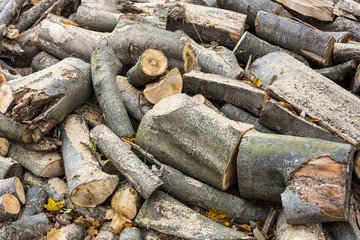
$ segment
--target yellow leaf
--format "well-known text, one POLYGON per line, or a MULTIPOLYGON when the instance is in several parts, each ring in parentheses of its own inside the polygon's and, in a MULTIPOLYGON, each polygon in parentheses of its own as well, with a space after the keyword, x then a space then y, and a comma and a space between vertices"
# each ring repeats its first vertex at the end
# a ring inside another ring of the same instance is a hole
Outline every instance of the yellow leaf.
POLYGON ((65 233, 59 232, 55 229, 57 228, 53 228, 48 232, 47 233, 47 239, 50 240, 66 240, 66 236, 65 233))
POLYGON ((258 87, 260 87, 262 84, 261 80, 258 78, 257 78, 253 80, 253 84, 257 86, 258 87))
POLYGON ((91 240, 95 240, 96 236, 94 236, 98 234, 98 230, 96 229, 92 226, 88 229, 87 230, 87 234, 91 236, 91 240))
POLYGON ((53 211, 51 212, 58 211, 64 207, 64 201, 65 200, 56 202, 50 197, 49 196, 48 202, 49 203, 44 205, 44 207, 49 211, 53 211))
POLYGON ((77 26, 77 24, 64 20, 61 21, 67 25, 77 26))
POLYGON ((212 208, 207 211, 206 213, 209 218, 213 220, 218 220, 220 221, 226 217, 228 213, 225 211, 216 211, 213 206, 212 208))
POLYGON ((128 141, 133 142, 135 143, 136 139, 137 138, 131 138, 123 136, 120 138, 122 138, 128 141))
POLYGON ((112 221, 110 225, 113 229, 113 232, 116 234, 120 234, 123 228, 128 227, 126 226, 131 226, 132 222, 130 220, 111 209, 108 209, 106 212, 105 218, 110 220, 111 218, 112 220, 112 221))

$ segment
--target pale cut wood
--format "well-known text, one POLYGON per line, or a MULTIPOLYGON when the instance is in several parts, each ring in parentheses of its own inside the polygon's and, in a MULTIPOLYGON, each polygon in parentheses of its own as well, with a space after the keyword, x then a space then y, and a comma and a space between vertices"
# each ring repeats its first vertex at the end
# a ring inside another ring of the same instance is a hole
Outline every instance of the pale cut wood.
POLYGON ((1 179, 0 182, 0 196, 4 194, 8 193, 12 194, 18 198, 21 204, 25 204, 26 201, 24 188, 22 183, 20 179, 19 178, 15 176, 15 177, 5 179, 1 179))
POLYGON ((126 184, 121 185, 114 195, 113 196, 111 200, 111 208, 118 213, 123 216, 131 220, 134 219, 137 213, 137 206, 136 206, 138 199, 138 194, 136 190, 128 183, 124 183, 126 184))
POLYGON ((352 20, 358 21, 360 18, 360 2, 351 0, 341 0, 335 5, 333 13, 338 16, 342 16, 348 18, 352 20))
POLYGON ((0 179, 4 179, 14 177, 19 177, 22 175, 23 169, 22 171, 22 166, 17 162, 10 158, 8 158, 0 157, 0 179))
POLYGON ((3 73, 0 73, 0 112, 4 114, 5 114, 9 107, 12 103, 14 99, 15 95, 12 89, 10 84, 7 82, 6 78, 3 73))
POLYGON ((88 102, 86 103, 74 110, 75 113, 83 117, 87 123, 90 127, 94 127, 98 125, 105 124, 107 124, 106 123, 101 110, 99 106, 88 102))
POLYGON ((183 83, 183 79, 179 69, 175 68, 176 69, 173 69, 167 74, 159 79, 158 81, 147 84, 146 87, 143 92, 144 96, 150 103, 154 104, 158 103, 161 99, 165 98, 174 94, 177 94, 182 92, 183 83))
POLYGON ((3 222, 8 219, 15 217, 20 211, 20 204, 18 200, 14 195, 7 193, 8 194, 3 194, 0 198, 0 222, 3 222))
POLYGON ((8 154, 9 148, 10 143, 9 142, 6 138, 0 138, 0 155, 2 156, 6 156, 8 154))

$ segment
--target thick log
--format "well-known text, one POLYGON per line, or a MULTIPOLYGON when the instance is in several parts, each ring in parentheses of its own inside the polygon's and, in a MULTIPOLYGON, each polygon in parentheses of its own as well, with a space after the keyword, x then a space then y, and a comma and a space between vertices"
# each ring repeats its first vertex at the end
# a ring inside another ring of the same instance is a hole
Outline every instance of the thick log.
POLYGON ((352 161, 354 149, 351 145, 326 141, 317 139, 297 137, 283 135, 260 133, 254 130, 247 133, 242 137, 237 160, 237 170, 240 195, 245 198, 259 199, 271 201, 282 202, 284 209, 284 213, 288 223, 293 224, 302 224, 312 222, 341 221, 345 220, 348 212, 352 166, 352 161), (332 191, 335 187, 339 191, 332 191))
POLYGON ((111 130, 104 125, 100 125, 92 129, 90 135, 91 139, 100 150, 112 163, 127 179, 131 183, 141 196, 147 199, 163 182, 139 159, 131 151, 111 130))
POLYGON ((37 176, 42 177, 54 177, 63 176, 65 172, 64 173, 64 169, 63 160, 61 154, 55 151, 49 152, 44 152, 28 150, 22 146, 17 144, 12 144, 9 151, 9 157, 21 164, 25 168, 30 171, 37 176))
POLYGON ((306 59, 302 56, 280 47, 267 42, 259 38, 247 31, 242 35, 242 36, 233 50, 238 61, 242 64, 247 64, 249 58, 251 55, 253 61, 271 52, 282 51, 286 52, 295 58, 307 65, 309 65, 306 59))
POLYGON ((213 74, 208 74, 197 71, 192 71, 183 75, 183 88, 184 92, 188 93, 197 94, 201 94, 207 98, 212 99, 224 101, 240 107, 250 112, 256 116, 258 116, 261 110, 263 101, 264 101, 265 93, 262 89, 258 88, 253 85, 249 83, 244 82, 213 74))
POLYGON ((114 195, 113 196, 111 200, 111 208, 118 213, 123 216, 131 220, 134 219, 137 213, 137 204, 139 197, 137 191, 128 183, 124 183, 126 184, 121 185, 114 195))
POLYGON ((44 205, 47 199, 47 194, 45 190, 40 188, 32 187, 27 190, 26 195, 26 204, 22 210, 20 214, 19 219, 26 218, 40 213, 43 211, 44 205))
MULTIPOLYGON (((225 103, 221 108, 220 111, 224 113, 226 117, 232 120, 248 123, 254 125, 255 129, 260 132, 269 133, 274 133, 273 131, 268 128, 264 125, 260 123, 258 118, 257 118, 253 115, 229 103, 225 103)), ((263 108, 261 114, 264 110, 263 108)))
POLYGON ((10 158, 8 158, 0 157, 0 179, 5 179, 13 177, 18 177, 22 176, 22 171, 23 173, 22 167, 19 163, 10 158))
POLYGON ((331 65, 333 46, 334 48, 335 39, 329 35, 317 29, 288 18, 276 16, 276 15, 260 11, 257 16, 256 21, 256 32, 258 36, 270 42, 288 49, 302 55, 307 58, 312 60, 320 65, 327 66, 331 65), (274 34, 275 31, 278 34, 274 34))
POLYGON ((25 204, 26 200, 25 197, 25 193, 23 185, 21 181, 18 177, 11 177, 13 178, 1 179, 0 182, 0 196, 4 194, 10 193, 18 198, 21 204, 25 204))
POLYGON ((259 11, 263 11, 271 13, 280 15, 281 16, 290 17, 291 15, 280 5, 272 1, 268 0, 258 0, 260 1, 244 0, 237 1, 231 0, 217 0, 217 2, 218 6, 222 8, 231 10, 240 13, 247 15, 246 23, 254 28, 256 24, 255 22, 256 16, 259 11))
POLYGON ((351 41, 347 43, 335 43, 333 51, 333 59, 335 63, 342 63, 350 60, 354 60, 358 63, 360 63, 360 43, 351 41))
POLYGON ((105 124, 106 124, 104 117, 103 118, 102 112, 99 106, 89 102, 86 103, 74 110, 75 113, 83 117, 89 126, 92 128, 98 125, 105 124))
POLYGON ((59 238, 68 239, 84 239, 87 234, 84 228, 79 225, 75 223, 73 223, 59 229, 59 230, 56 231, 59 232, 59 238))
POLYGON ((67 58, 56 64, 43 70, 22 78, 17 79, 10 82, 16 95, 15 105, 12 110, 12 120, 26 124, 32 132, 32 137, 36 142, 56 125, 62 121, 65 117, 75 109, 80 106, 90 98, 92 93, 92 87, 90 75, 90 65, 79 59, 71 58, 67 58))
POLYGON ((0 231, 0 239, 7 240, 32 240, 44 236, 51 229, 51 225, 44 212, 39 214, 18 220, 7 225, 2 229, 0 231))
POLYGON ((0 222, 4 222, 4 221, 12 218, 16 216, 20 211, 20 204, 18 200, 14 195, 8 193, 1 196, 0 197, 0 222))
POLYGON ((142 239, 142 235, 140 230, 138 228, 134 227, 128 227, 124 229, 120 232, 119 240, 140 240, 142 239))
POLYGON ((256 60, 253 64, 253 69, 252 74, 258 77, 265 82, 270 82, 276 75, 276 80, 265 90, 273 97, 278 100, 288 103, 299 115, 303 112, 312 119, 316 120, 316 124, 354 145, 356 148, 360 148, 360 116, 355 113, 359 112, 360 99, 330 80, 285 53, 279 52, 274 52, 256 60))
POLYGON ((118 177, 114 175, 110 175, 103 172, 96 157, 90 152, 91 144, 88 128, 83 118, 78 115, 69 115, 61 125, 60 127, 62 132, 62 151, 64 162, 66 177, 69 189, 69 194, 72 202, 81 207, 94 207, 104 202, 109 195, 111 195, 118 183, 118 177))
POLYGON ((326 77, 335 82, 339 82, 345 79, 348 73, 356 68, 356 64, 355 60, 349 60, 349 61, 330 67, 327 68, 317 69, 315 71, 326 77))
POLYGON ((148 229, 152 229, 167 235, 188 239, 240 239, 246 235, 221 225, 203 216, 179 202, 162 191, 156 191, 150 198, 145 201, 138 214, 135 220, 135 223, 148 229))
POLYGON ((192 97, 201 103, 214 110, 218 113, 224 116, 226 115, 220 111, 211 101, 207 100, 204 96, 200 94, 197 94, 193 96, 192 97))
POLYGON ((356 38, 354 34, 350 32, 346 31, 342 31, 344 32, 326 32, 326 33, 334 38, 336 43, 348 43, 350 41, 356 41, 356 38))
POLYGON ((33 59, 31 63, 31 66, 34 71, 39 71, 58 63, 59 61, 60 63, 60 59, 57 58, 46 52, 42 51, 36 55, 33 59))
POLYGON ((109 222, 107 222, 103 224, 99 230, 99 231, 95 239, 96 240, 116 240, 118 239, 114 233, 112 227, 110 225, 111 223, 109 222))
POLYGON ((92 53, 91 64, 92 81, 97 100, 104 115, 104 117, 108 127, 119 137, 126 136, 130 137, 134 136, 135 132, 132 126, 124 104, 117 87, 116 75, 122 70, 122 65, 115 55, 111 48, 107 47, 100 47, 92 53))
POLYGON ((144 87, 149 83, 153 82, 157 78, 164 74, 168 67, 168 61, 166 57, 162 51, 155 49, 146 49, 141 55, 138 60, 136 64, 128 71, 126 75, 129 83, 138 88, 144 87))
POLYGON ((360 19, 360 3, 356 1, 348 0, 340 0, 335 6, 333 12, 335 15, 348 18, 352 20, 357 21, 360 19))
POLYGON ((291 239, 302 240, 325 240, 325 237, 322 226, 320 223, 312 223, 301 225, 291 225, 287 223, 283 213, 284 212, 280 212, 276 225, 276 239, 279 240, 287 240, 291 239))
POLYGON ((259 117, 259 122, 264 125, 270 128, 279 133, 288 135, 304 137, 316 138, 330 141, 339 142, 345 142, 340 138, 326 130, 320 127, 316 124, 310 121, 294 112, 290 109, 283 106, 282 104, 275 100, 268 97, 265 102, 262 110, 259 117))
POLYGON ((24 183, 29 185, 29 186, 43 189, 47 192, 48 196, 52 198, 55 201, 61 201, 66 199, 68 195, 68 189, 67 185, 64 181, 59 178, 49 178, 51 179, 41 178, 36 176, 29 172, 25 172, 23 176, 24 182, 24 183))
POLYGON ((253 128, 252 125, 237 122, 230 120, 196 100, 184 94, 176 94, 162 100, 151 110, 145 115, 138 128, 136 141, 139 145, 164 163, 173 167, 192 177, 223 190, 227 189, 236 182, 236 175, 233 166, 240 138, 243 133, 253 128))
POLYGON ((349 88, 352 93, 357 94, 359 95, 360 93, 360 66, 359 64, 356 70, 356 72, 351 81, 349 88))
POLYGON ((33 141, 32 132, 29 128, 28 126, 18 123, 14 121, 9 117, 0 112, 0 131, 2 136, 7 138, 7 139, 19 142, 29 143, 33 141))

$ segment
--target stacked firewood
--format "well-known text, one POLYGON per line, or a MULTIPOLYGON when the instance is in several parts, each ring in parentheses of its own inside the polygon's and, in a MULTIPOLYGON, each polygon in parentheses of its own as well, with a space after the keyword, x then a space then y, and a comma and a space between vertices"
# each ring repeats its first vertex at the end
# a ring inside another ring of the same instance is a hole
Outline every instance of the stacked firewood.
POLYGON ((358 206, 360 198, 360 116, 360 3, 354 0, 341 0, 334 3, 327 0, 181 0, 132 1, 116 0, 95 1, 43 0, 0 0, 0 224, 0 239, 276 239, 360 239, 358 206))

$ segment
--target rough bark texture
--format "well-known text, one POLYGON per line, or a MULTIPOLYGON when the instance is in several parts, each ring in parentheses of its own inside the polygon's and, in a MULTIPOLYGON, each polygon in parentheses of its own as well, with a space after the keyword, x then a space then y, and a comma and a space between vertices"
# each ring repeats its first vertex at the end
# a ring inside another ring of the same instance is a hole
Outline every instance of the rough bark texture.
POLYGON ((345 79, 348 73, 356 68, 356 64, 355 60, 350 60, 348 61, 331 67, 314 70, 317 72, 333 81, 337 82, 341 81, 345 79))
POLYGON ((65 226, 56 231, 61 233, 59 235, 60 239, 62 237, 65 239, 84 239, 87 234, 84 228, 75 223, 72 223, 72 224, 65 226))
POLYGON ((32 187, 27 190, 26 195, 26 204, 22 210, 18 219, 25 218, 41 213, 43 211, 44 205, 47 199, 47 194, 45 190, 40 188, 32 187))
POLYGON ((91 139, 105 156, 109 158, 112 163, 127 179, 134 187, 138 191, 140 195, 146 199, 162 184, 162 181, 139 159, 131 151, 110 129, 103 125, 101 125, 92 129, 90 135, 91 139))
POLYGON ((13 178, 1 179, 0 182, 0 196, 7 193, 13 194, 15 196, 20 200, 21 204, 25 204, 26 200, 25 199, 25 193, 22 182, 21 181, 18 177, 11 177, 13 178))
POLYGON ((341 0, 335 5, 334 10, 334 14, 338 16, 341 16, 346 17, 355 21, 358 21, 360 18, 360 3, 356 1, 348 0, 341 0))
POLYGON ((10 140, 17 141, 15 142, 20 142, 29 143, 33 141, 32 135, 32 131, 30 130, 28 126, 18 123, 14 121, 9 117, 0 112, 0 123, 1 121, 0 127, 0 131, 2 135, 3 136, 10 140))
POLYGON ((109 222, 107 222, 103 224, 99 230, 98 234, 95 239, 96 240, 116 240, 118 239, 114 233, 112 227, 110 225, 111 223, 109 222))
POLYGON ((42 51, 43 52, 38 53, 33 59, 31 63, 31 67, 32 67, 34 71, 39 71, 51 66, 61 61, 57 58, 46 52, 42 51))
POLYGON ((333 51, 333 59, 335 63, 342 63, 350 60, 354 60, 358 63, 360 63, 360 43, 351 41, 347 43, 335 43, 333 51))
POLYGON ((335 39, 336 43, 348 43, 350 41, 356 41, 356 38, 354 34, 350 32, 346 31, 342 31, 344 32, 326 32, 327 34, 331 36, 335 39))
POLYGON ((91 63, 91 70, 94 88, 96 96, 108 127, 119 137, 126 136, 132 137, 135 133, 135 132, 132 126, 124 104, 117 87, 116 75, 122 70, 122 65, 113 52, 110 47, 100 47, 92 54, 91 63))
POLYGON ((354 94, 358 94, 359 96, 360 92, 360 66, 359 64, 356 70, 356 72, 352 80, 351 79, 350 87, 350 91, 354 93, 354 94))
POLYGON ((20 209, 20 204, 16 197, 14 195, 6 193, 1 196, 0 197, 0 222, 4 222, 6 220, 10 219, 14 217, 19 213, 20 209))
POLYGON ((235 239, 240 239, 246 235, 221 225, 195 212, 162 191, 156 191, 150 198, 145 201, 138 214, 135 220, 135 223, 148 229, 153 229, 157 231, 171 236, 189 239, 228 239, 226 240, 235 239))
POLYGON ((138 129, 136 141, 139 145, 161 161, 177 169, 190 176, 223 190, 225 190, 236 182, 236 175, 233 161, 236 154, 239 137, 245 132, 254 127, 251 125, 237 122, 227 119, 220 114, 194 99, 184 94, 176 94, 162 100, 150 111, 145 115, 138 129))
POLYGON ((113 193, 118 182, 117 176, 107 174, 102 171, 97 158, 92 154, 90 150, 92 147, 88 128, 83 118, 78 115, 69 115, 61 125, 62 135, 61 133, 63 143, 62 148, 66 177, 69 189, 69 194, 72 202, 81 207, 94 207, 105 201, 107 197, 113 193))
POLYGON ((0 157, 0 179, 5 179, 13 177, 18 177, 22 176, 22 171, 23 173, 22 167, 19 163, 10 158, 8 158, 0 157))

